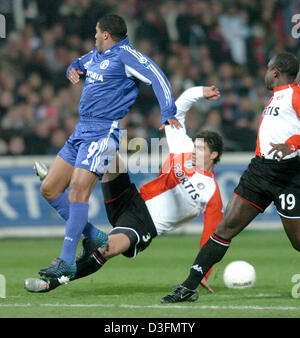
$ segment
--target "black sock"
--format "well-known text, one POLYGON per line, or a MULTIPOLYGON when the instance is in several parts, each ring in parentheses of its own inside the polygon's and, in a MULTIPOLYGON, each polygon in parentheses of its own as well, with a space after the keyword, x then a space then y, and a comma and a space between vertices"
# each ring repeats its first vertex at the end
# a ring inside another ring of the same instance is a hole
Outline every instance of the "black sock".
POLYGON ((190 270, 188 278, 181 284, 191 290, 195 290, 198 286, 203 278, 212 266, 221 260, 225 254, 230 245, 230 241, 225 240, 215 234, 213 234, 204 245, 198 254, 190 270))
POLYGON ((80 264, 77 265, 77 270, 75 276, 73 280, 81 278, 91 274, 99 270, 105 263, 107 261, 101 254, 97 249, 92 256, 84 263, 80 264))

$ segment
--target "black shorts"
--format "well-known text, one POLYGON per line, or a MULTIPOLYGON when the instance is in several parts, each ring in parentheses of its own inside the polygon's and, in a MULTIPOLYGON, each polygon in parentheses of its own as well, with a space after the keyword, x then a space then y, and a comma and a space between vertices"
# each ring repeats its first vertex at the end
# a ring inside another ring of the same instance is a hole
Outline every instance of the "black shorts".
POLYGON ((300 218, 300 162, 298 157, 297 157, 279 162, 275 160, 267 160, 257 156, 251 160, 250 164, 241 177, 238 185, 233 192, 263 212, 273 201, 279 214, 280 215, 289 218, 300 218))
POLYGON ((135 257, 138 252, 147 248, 150 244, 153 238, 157 236, 157 232, 147 207, 135 185, 131 183, 128 174, 122 173, 115 180, 101 184, 103 193, 104 201, 108 218, 114 229, 110 233, 124 233, 129 237, 131 244, 130 248, 122 254, 127 257, 135 257))

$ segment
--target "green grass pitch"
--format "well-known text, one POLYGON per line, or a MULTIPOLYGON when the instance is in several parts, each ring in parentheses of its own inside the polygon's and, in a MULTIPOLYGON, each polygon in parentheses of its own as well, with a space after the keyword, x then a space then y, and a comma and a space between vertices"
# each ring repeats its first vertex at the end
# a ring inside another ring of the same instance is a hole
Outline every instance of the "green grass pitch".
POLYGON ((22 240, 5 239, 0 241, 0 274, 4 275, 6 280, 6 298, 0 298, 0 317, 11 318, 29 317, 34 318, 72 318, 76 317, 121 318, 185 318, 232 317, 237 318, 300 317, 300 299, 291 296, 293 287, 296 297, 300 291, 300 277, 297 283, 292 283, 292 276, 300 273, 300 254, 292 248, 283 230, 261 231, 248 230, 243 232, 234 239, 230 248, 222 261, 216 265, 208 281, 215 292, 211 294, 201 287, 199 300, 193 303, 161 304, 160 298, 171 291, 173 285, 182 282, 187 276, 199 246, 199 236, 167 235, 154 240, 149 248, 133 260, 120 256, 114 258, 95 274, 60 287, 50 293, 40 294, 28 293, 23 287, 23 280, 28 277, 38 277, 37 271, 41 268, 49 265, 50 261, 60 253, 62 239, 22 240), (237 290, 227 289, 223 283, 222 276, 225 265, 234 260, 245 260, 255 266, 258 281, 252 289, 237 290))

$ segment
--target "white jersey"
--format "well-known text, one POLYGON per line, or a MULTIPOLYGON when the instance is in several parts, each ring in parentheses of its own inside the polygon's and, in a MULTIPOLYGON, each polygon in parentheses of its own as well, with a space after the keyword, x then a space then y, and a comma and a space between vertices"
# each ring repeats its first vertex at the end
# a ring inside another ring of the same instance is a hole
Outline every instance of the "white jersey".
POLYGON ((297 156, 296 150, 299 149, 300 143, 300 87, 296 82, 294 83, 274 88, 274 92, 273 96, 268 103, 263 111, 260 125, 258 130, 256 151, 255 152, 257 156, 266 158, 267 159, 274 159, 274 152, 269 155, 268 154, 272 147, 269 142, 277 144, 286 143, 290 146, 292 153, 289 155, 283 158, 283 160, 297 156))
POLYGON ((203 96, 203 87, 194 87, 187 90, 176 100, 177 112, 176 117, 181 123, 183 127, 179 129, 171 128, 168 124, 165 128, 166 136, 170 153, 162 168, 157 178, 141 187, 140 192, 146 204, 157 230, 158 235, 172 230, 178 226, 195 218, 204 212, 204 228, 208 222, 210 227, 214 230, 222 218, 222 201, 218 185, 213 174, 198 170, 192 165, 191 156, 194 145, 190 137, 186 134, 186 130, 184 125, 186 113, 193 103, 203 96))

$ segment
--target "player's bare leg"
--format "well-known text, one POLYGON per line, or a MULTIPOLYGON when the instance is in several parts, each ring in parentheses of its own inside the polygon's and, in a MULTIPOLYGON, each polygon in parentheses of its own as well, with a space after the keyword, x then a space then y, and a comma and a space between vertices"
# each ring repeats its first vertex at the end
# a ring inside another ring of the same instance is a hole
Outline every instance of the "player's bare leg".
POLYGON ((92 191, 99 179, 99 177, 95 174, 85 169, 79 168, 75 168, 73 171, 69 188, 69 202, 72 203, 88 203, 88 201, 92 191))
POLYGON ((71 164, 68 163, 59 156, 56 156, 55 160, 50 167, 45 177, 42 182, 41 186, 40 191, 43 197, 48 201, 52 201, 64 192, 67 187, 70 183, 74 168, 71 164))
MULTIPOLYGON (((99 179, 98 175, 92 172, 82 168, 74 168, 69 186, 68 200, 69 206, 69 217, 67 218, 66 231, 62 249, 60 256, 52 262, 49 268, 46 268, 39 271, 40 275, 44 277, 59 277, 60 271, 65 270, 72 271, 68 273, 69 279, 73 278, 76 272, 75 256, 76 250, 82 231, 83 231, 88 219, 88 201, 91 193, 99 179), (59 269, 60 264, 64 265, 66 262, 66 268, 59 269)), ((118 176, 120 161, 118 155, 115 162, 114 160, 110 166, 110 170, 102 179, 106 182, 116 179, 118 176)), ((92 252, 87 247, 88 242, 84 238, 82 254, 76 260, 77 265, 84 263, 95 249, 94 247, 92 252)), ((100 262, 104 262, 107 260, 99 254, 95 256, 97 257, 101 256, 100 262)), ((96 247, 104 247, 100 245, 96 247)))
POLYGON ((286 233, 292 245, 295 250, 300 251, 300 219, 298 218, 288 218, 281 216, 281 220, 286 233))
MULTIPOLYGON (((84 277, 99 270, 108 259, 122 253, 127 251, 130 247, 131 243, 129 237, 123 233, 109 234, 108 240, 108 244, 98 248, 86 260, 76 260, 77 266, 77 270, 75 276, 69 279, 73 280, 84 277)), ((25 280, 25 287, 28 291, 35 292, 47 292, 56 288, 56 287, 69 281, 61 278, 43 279, 37 279, 32 278, 25 280)), ((104 174, 102 181, 104 184, 118 178, 120 172, 125 172, 125 167, 117 154, 116 162, 114 163, 114 167, 110 168, 111 171, 104 174)), ((90 189, 92 189, 91 185, 90 189)))
MULTIPOLYGON (((100 248, 107 244, 108 240, 107 235, 105 239, 102 232, 100 234, 100 242, 96 240, 90 239, 84 239, 82 242, 82 250, 80 254, 76 259, 76 264, 83 264, 94 251, 98 248, 100 248)), ((100 183, 106 183, 111 181, 115 179, 119 176, 120 172, 125 172, 125 166, 117 153, 108 170, 103 176, 100 183)), ((92 191, 94 186, 92 184, 87 191, 92 191)), ((76 193, 74 190, 74 195, 70 198, 76 198, 76 193)), ((85 195, 81 195, 83 202, 84 200, 84 196, 85 195)), ((85 199, 87 199, 87 196, 85 196, 85 199)))
POLYGON ((260 212, 258 209, 238 196, 234 194, 231 198, 226 208, 224 217, 218 226, 216 230, 215 234, 229 241, 244 229, 260 212))
POLYGON ((127 251, 129 249, 130 245, 130 241, 128 237, 125 234, 121 233, 116 233, 118 234, 113 234, 108 236, 108 244, 103 247, 104 248, 99 248, 97 249, 106 260, 110 259, 110 258, 120 254, 127 251))
MULTIPOLYGON (((68 179, 63 184, 63 177, 58 177, 61 179, 61 183, 55 184, 55 172, 65 171, 67 173, 73 173, 74 169, 73 167, 58 156, 49 170, 45 164, 39 161, 34 162, 34 169, 37 175, 43 183, 42 184, 42 191, 45 196, 51 200, 47 200, 51 206, 53 206, 66 222, 69 217, 69 206, 70 208, 68 193, 62 190, 66 183, 71 180, 70 174, 68 179), (52 199, 54 195, 56 198, 52 199)), ((107 244, 108 239, 107 235, 89 222, 88 221, 83 231, 84 238, 82 243, 83 247, 81 252, 75 261, 83 262, 99 247, 103 247, 103 245, 107 244)))
MULTIPOLYGON (((258 214, 259 210, 236 195, 233 195, 231 199, 228 204, 224 218, 220 223, 217 228, 215 233, 221 237, 229 241, 245 228, 258 214)), ((203 278, 200 284, 206 288, 210 293, 212 290, 207 284, 204 278, 203 278)))
POLYGON ((34 292, 48 292, 56 288, 61 285, 80 278, 85 277, 99 270, 104 264, 107 260, 117 255, 127 251, 130 246, 130 240, 125 234, 119 233, 110 235, 109 234, 108 240, 108 244, 101 248, 98 248, 88 259, 81 263, 77 263, 77 270, 75 276, 70 279, 61 277, 53 278, 50 279, 46 278, 42 279, 34 278, 29 278, 24 281, 24 286, 27 291, 34 292))
POLYGON ((177 285, 173 291, 161 299, 161 303, 173 303, 187 301, 194 301, 198 299, 198 285, 199 285, 210 268, 221 260, 230 246, 231 239, 239 233, 261 212, 255 207, 242 199, 238 195, 233 195, 227 206, 224 217, 218 226, 215 233, 211 236, 201 249, 192 265, 188 278, 181 284, 177 285))
MULTIPOLYGON (((95 185, 100 178, 94 173, 82 168, 74 168, 69 186, 68 201, 67 201, 69 208, 69 217, 67 218, 65 235, 61 252, 58 258, 54 259, 49 267, 41 269, 38 274, 45 278, 54 278, 63 276, 67 276, 69 280, 74 277, 77 269, 75 259, 76 250, 81 236, 88 222, 88 201, 91 193, 95 185)), ((66 203, 65 198, 64 199, 64 203, 66 203)))

